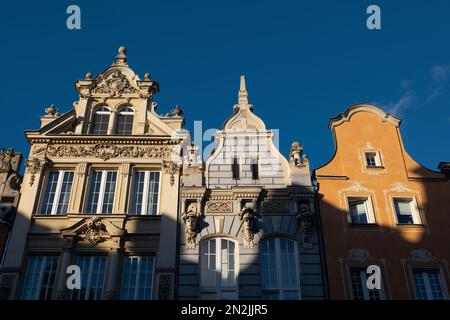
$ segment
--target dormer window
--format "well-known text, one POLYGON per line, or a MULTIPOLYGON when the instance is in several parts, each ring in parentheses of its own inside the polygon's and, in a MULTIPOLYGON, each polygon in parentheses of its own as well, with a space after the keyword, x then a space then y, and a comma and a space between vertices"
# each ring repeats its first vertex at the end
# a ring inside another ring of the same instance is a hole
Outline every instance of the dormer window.
POLYGON ((117 117, 116 130, 116 134, 123 135, 131 135, 133 130, 134 110, 130 107, 125 107, 118 112, 117 117))
POLYGON ((380 156, 378 151, 365 151, 364 154, 365 154, 365 158, 366 166, 370 168, 370 167, 373 168, 381 167, 381 163, 380 156))
POLYGON ((91 134, 102 135, 107 134, 108 132, 109 123, 110 119, 111 111, 108 107, 103 106, 101 107, 96 109, 94 113, 93 119, 92 121, 91 134))

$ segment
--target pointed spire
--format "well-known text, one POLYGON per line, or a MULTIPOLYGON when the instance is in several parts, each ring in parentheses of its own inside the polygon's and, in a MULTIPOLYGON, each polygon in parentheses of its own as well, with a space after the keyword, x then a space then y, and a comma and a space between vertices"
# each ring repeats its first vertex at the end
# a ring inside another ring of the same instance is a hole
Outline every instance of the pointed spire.
POLYGON ((126 54, 127 51, 125 47, 121 47, 118 49, 118 53, 114 60, 113 65, 128 65, 127 61, 126 54))
POLYGON ((241 75, 240 80, 240 87, 238 95, 238 104, 248 104, 248 93, 246 89, 245 76, 243 75, 241 75))

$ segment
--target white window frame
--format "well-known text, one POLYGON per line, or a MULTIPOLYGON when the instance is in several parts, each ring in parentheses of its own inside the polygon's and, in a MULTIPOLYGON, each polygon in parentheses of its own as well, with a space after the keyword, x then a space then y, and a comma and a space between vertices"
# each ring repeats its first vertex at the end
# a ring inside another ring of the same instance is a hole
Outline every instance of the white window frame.
POLYGON ((445 285, 446 285, 441 273, 441 269, 439 268, 413 268, 412 271, 412 277, 414 288, 415 295, 416 299, 418 299, 417 288, 414 279, 414 273, 415 271, 420 272, 423 274, 423 278, 425 287, 425 292, 427 296, 427 300, 434 300, 430 284, 430 280, 429 279, 428 274, 431 270, 436 271, 437 271, 439 280, 439 282, 441 289, 442 298, 443 300, 447 299, 446 289, 445 285))
POLYGON ((373 168, 382 167, 381 156, 379 150, 364 150, 363 153, 365 166, 369 168, 373 168), (367 154, 370 153, 375 154, 375 166, 369 165, 367 162, 367 154))
POLYGON ((416 225, 422 225, 423 223, 420 214, 419 208, 415 196, 392 196, 391 202, 392 206, 392 209, 394 213, 396 224, 401 226, 416 225), (413 222, 414 223, 410 224, 399 223, 395 203, 396 200, 406 200, 408 201, 410 205, 413 222))
MULTIPOLYGON (((350 282, 350 289, 352 297, 352 300, 355 300, 355 298, 353 290, 352 275, 351 274, 353 270, 351 269, 361 269, 359 270, 358 270, 360 274, 361 284, 363 292, 364 300, 371 300, 370 297, 369 290, 367 287, 367 276, 366 269, 365 267, 359 268, 361 267, 350 267, 348 271, 349 278, 350 282)), ((383 277, 381 272, 381 285, 380 290, 378 290, 380 300, 384 300, 385 298, 384 294, 383 277)))
MULTIPOLYGON (((230 238, 222 237, 216 237, 203 240, 205 242, 215 239, 216 250, 215 256, 216 276, 215 283, 216 283, 214 287, 210 286, 203 286, 201 283, 201 291, 200 295, 204 297, 215 296, 216 299, 222 299, 223 294, 229 294, 234 300, 238 299, 239 293, 238 277, 239 275, 239 263, 238 259, 239 255, 239 243, 235 240, 230 238), (234 243, 234 278, 235 286, 222 286, 222 245, 221 247, 222 239, 234 243)), ((203 259, 210 254, 209 251, 206 255, 204 251, 202 253, 200 246, 200 259, 203 259)), ((202 270, 200 270, 200 283, 203 277, 202 270)), ((200 261, 200 269, 202 265, 202 261, 200 261)))
POLYGON ((98 133, 93 133, 94 124, 95 116, 96 114, 103 115, 109 115, 107 133, 105 134, 110 134, 111 126, 113 119, 113 113, 110 107, 109 107, 105 105, 101 105, 94 108, 92 114, 89 129, 89 134, 93 134, 98 135, 98 133), (109 111, 101 110, 103 108, 107 109, 109 111))
MULTIPOLYGON (((152 276, 151 274, 152 280, 151 286, 149 289, 151 293, 151 299, 153 299, 153 292, 155 277, 155 260, 156 260, 154 256, 136 255, 130 255, 128 256, 124 256, 124 261, 123 266, 124 268, 126 259, 133 258, 137 258, 138 261, 136 273, 136 279, 134 285, 134 296, 133 300, 138 300, 138 295, 140 279, 140 274, 141 264, 142 258, 152 258, 152 276)), ((120 294, 121 300, 122 298, 122 291, 124 286, 123 282, 123 278, 124 274, 122 274, 122 280, 120 294)))
MULTIPOLYGON (((47 186, 48 186, 49 178, 51 172, 58 172, 58 178, 56 187, 55 191, 55 195, 52 204, 52 209, 50 213, 50 215, 65 215, 63 214, 57 214, 57 212, 59 201, 61 194, 62 186, 65 173, 74 173, 74 175, 72 179, 72 184, 71 188, 69 192, 70 196, 69 197, 69 203, 72 192, 73 184, 73 180, 75 176, 74 170, 52 170, 48 172, 45 186, 44 186, 41 203, 39 208, 40 212, 41 213, 42 213, 43 205, 45 205, 44 201, 46 196, 47 186)), ((44 214, 47 215, 49 214, 44 214)))
POLYGON ((118 184, 117 182, 118 174, 117 170, 113 170, 107 169, 108 170, 96 169, 95 168, 91 170, 91 177, 89 180, 89 195, 88 193, 86 208, 89 206, 89 198, 91 194, 92 190, 91 191, 92 185, 92 173, 95 172, 101 172, 102 174, 99 191, 99 195, 97 205, 96 212, 92 214, 111 214, 114 212, 108 213, 104 213, 102 212, 106 186, 107 174, 109 172, 115 172, 116 174, 116 178, 114 192, 113 206, 113 210, 111 211, 114 211, 114 205, 116 201, 116 199, 118 184))
MULTIPOLYGON (((54 269, 55 274, 52 287, 52 296, 55 292, 56 286, 56 281, 58 270, 58 264, 59 260, 57 256, 44 256, 38 255, 40 256, 30 256, 29 259, 28 264, 30 260, 30 259, 42 257, 42 262, 40 268, 39 275, 39 279, 37 283, 36 289, 35 296, 30 299, 31 300, 39 300, 43 284, 43 278, 46 265, 47 261, 48 258, 55 259, 56 268, 54 269)), ((30 271, 27 265, 26 271, 27 273, 25 279, 26 280, 28 272, 30 271)), ((25 287, 22 290, 22 299, 26 299, 23 297, 24 293, 25 287)), ((52 299, 51 295, 49 298, 52 299)), ((24 285, 25 286, 25 282, 24 285)))
POLYGON ((370 195, 347 195, 346 197, 347 209, 348 217, 347 215, 348 221, 349 223, 355 225, 366 225, 362 223, 356 223, 352 221, 350 205, 350 203, 352 199, 359 200, 364 200, 364 202, 366 209, 367 220, 367 224, 375 224, 376 222, 373 206, 372 200, 370 195))
MULTIPOLYGON (((277 287, 263 288, 263 292, 272 293, 278 293, 279 300, 284 300, 284 296, 285 292, 297 291, 298 299, 299 301, 301 298, 300 277, 299 262, 299 258, 297 242, 291 239, 276 237, 278 238, 270 238, 261 241, 275 240, 275 253, 276 267, 277 283, 277 287), (280 241, 281 239, 293 242, 295 260, 296 272, 297 283, 296 287, 288 288, 284 288, 282 283, 283 279, 282 280, 281 250, 280 241)), ((263 274, 261 271, 261 277, 263 274)))
POLYGON ((132 115, 133 117, 132 127, 131 134, 133 133, 135 117, 135 110, 130 106, 127 106, 120 108, 118 112, 115 115, 115 126, 114 130, 117 135, 117 126, 118 122, 117 120, 119 115, 132 115), (126 110, 129 109, 131 110, 126 110))
MULTIPOLYGON (((156 214, 154 215, 159 215, 160 213, 161 186, 162 172, 157 170, 135 169, 133 173, 133 178, 131 192, 135 192, 134 188, 135 186, 135 180, 134 182, 136 172, 145 172, 144 177, 143 196, 142 201, 141 210, 140 214, 135 213, 131 213, 131 209, 134 205, 130 202, 128 206, 130 214, 133 215, 143 215, 152 216, 151 214, 147 214, 148 204, 148 197, 150 173, 155 172, 159 173, 158 188, 158 194, 156 214)), ((131 195, 130 200, 132 201, 136 201, 135 197, 131 195)))

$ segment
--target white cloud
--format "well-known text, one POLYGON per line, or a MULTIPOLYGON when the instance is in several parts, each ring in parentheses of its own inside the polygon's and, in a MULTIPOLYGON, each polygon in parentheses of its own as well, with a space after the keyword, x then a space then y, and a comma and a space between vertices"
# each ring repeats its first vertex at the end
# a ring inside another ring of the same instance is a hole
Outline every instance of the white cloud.
POLYGON ((430 70, 430 72, 434 81, 439 82, 445 82, 449 79, 450 75, 450 65, 434 65, 430 70))
POLYGON ((388 113, 398 116, 400 116, 403 111, 408 108, 415 104, 416 98, 415 92, 411 90, 408 90, 400 97, 398 101, 395 102, 382 105, 383 109, 388 113))

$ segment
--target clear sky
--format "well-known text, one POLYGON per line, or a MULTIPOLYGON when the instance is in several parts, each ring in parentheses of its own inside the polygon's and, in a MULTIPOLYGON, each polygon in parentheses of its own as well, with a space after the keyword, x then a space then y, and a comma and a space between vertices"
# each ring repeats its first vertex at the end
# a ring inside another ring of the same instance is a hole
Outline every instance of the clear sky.
POLYGON ((1 110, 0 147, 12 146, 27 156, 29 150, 23 131, 27 129, 37 129, 45 107, 53 103, 63 112, 69 111, 77 98, 74 80, 82 79, 87 71, 97 74, 110 65, 119 46, 127 46, 130 66, 142 77, 148 70, 160 84, 161 91, 155 98, 160 113, 165 113, 179 103, 184 110, 188 129, 192 129, 194 120, 202 120, 204 129, 221 127, 236 102, 240 75, 245 73, 250 101, 254 106, 255 113, 261 117, 269 128, 280 129, 280 149, 287 157, 292 141, 299 139, 315 168, 328 161, 334 150, 332 135, 327 126, 328 120, 353 104, 365 102, 375 103, 402 119, 401 131, 407 151, 420 163, 432 169, 441 161, 450 161, 450 0, 413 1, 409 0, 381 1, 346 0, 336 1, 268 1, 264 0, 190 1, 76 1, 3 1, 0 6, 0 59, 2 74, 0 78, 0 106, 1 110), (367 30, 366 25, 366 9, 371 3, 381 7, 381 30, 367 30), (81 30, 69 30, 66 26, 66 7, 76 3, 81 9, 81 30))

